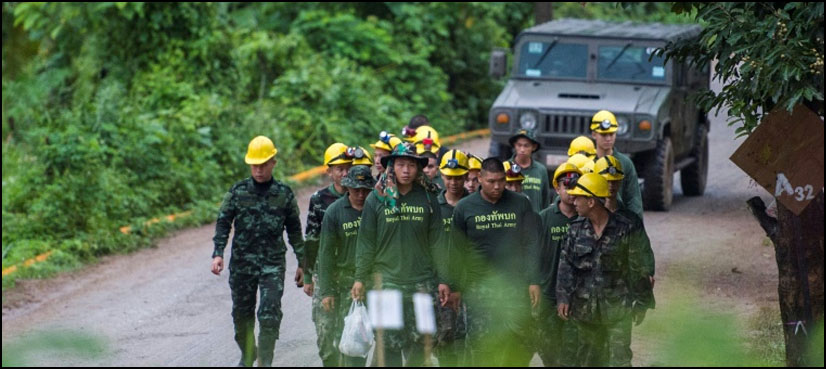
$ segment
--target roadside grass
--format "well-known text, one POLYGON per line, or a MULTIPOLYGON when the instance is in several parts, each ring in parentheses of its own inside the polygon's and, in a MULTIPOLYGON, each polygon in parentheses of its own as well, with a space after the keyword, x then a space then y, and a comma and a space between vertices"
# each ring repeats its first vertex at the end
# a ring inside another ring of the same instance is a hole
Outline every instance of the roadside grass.
POLYGON ((780 314, 779 307, 775 305, 763 307, 749 319, 748 324, 750 339, 748 343, 748 350, 750 354, 761 362, 761 365, 772 366, 785 366, 785 345, 782 324, 780 314))

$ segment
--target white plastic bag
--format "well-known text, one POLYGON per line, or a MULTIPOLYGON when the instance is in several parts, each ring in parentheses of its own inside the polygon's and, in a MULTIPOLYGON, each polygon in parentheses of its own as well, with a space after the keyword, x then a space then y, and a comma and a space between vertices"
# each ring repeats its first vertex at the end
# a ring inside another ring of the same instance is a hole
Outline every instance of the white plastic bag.
POLYGON ((347 315, 344 320, 344 326, 341 338, 339 344, 339 349, 342 354, 353 357, 359 357, 366 358, 372 346, 374 338, 369 316, 366 307, 360 302, 354 300, 347 315))

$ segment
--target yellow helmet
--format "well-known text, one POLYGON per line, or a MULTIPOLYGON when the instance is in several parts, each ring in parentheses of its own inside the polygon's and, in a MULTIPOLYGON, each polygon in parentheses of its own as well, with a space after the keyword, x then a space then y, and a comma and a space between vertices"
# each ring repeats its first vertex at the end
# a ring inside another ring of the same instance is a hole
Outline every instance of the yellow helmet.
POLYGON ((594 171, 595 164, 593 160, 590 160, 584 164, 580 169, 581 170, 583 174, 589 173, 593 173, 594 171))
POLYGON ((575 155, 573 154, 582 153, 590 158, 596 155, 595 145, 591 139, 585 136, 580 136, 571 141, 568 151, 568 157, 575 155))
POLYGON ((447 152, 443 155, 439 166, 441 174, 448 176, 461 176, 467 174, 469 169, 468 165, 468 156, 463 152, 454 149, 447 152))
POLYGON ((275 147, 273 142, 268 138, 264 136, 257 136, 249 142, 247 153, 245 157, 245 161, 247 164, 254 165, 262 164, 266 162, 277 154, 277 150, 275 147))
POLYGON ((517 164, 510 161, 506 161, 503 163, 506 174, 506 182, 523 181, 525 178, 522 172, 522 168, 517 164))
POLYGON ((582 173, 579 168, 575 165, 571 163, 566 162, 557 167, 554 173, 552 181, 553 187, 556 188, 558 183, 558 178, 564 174, 571 173, 581 177, 582 173))
POLYGON ((420 155, 425 152, 428 151, 438 155, 440 146, 438 133, 430 126, 422 126, 417 129, 417 133, 413 140, 413 142, 416 146, 417 153, 420 155))
POLYGON ((386 131, 382 131, 379 136, 379 140, 375 143, 370 145, 373 149, 378 149, 387 151, 392 152, 396 145, 403 142, 402 140, 392 134, 387 133, 386 131))
POLYGON ((603 176, 607 181, 613 181, 622 180, 624 176, 622 165, 616 158, 610 155, 606 155, 596 161, 594 168, 594 172, 603 176))
POLYGON ((605 198, 610 196, 607 180, 600 175, 595 173, 588 173, 581 176, 577 181, 573 189, 568 190, 568 194, 575 196, 596 197, 601 198, 605 198))
POLYGON ((614 114, 609 111, 605 110, 601 110, 594 115, 591 122, 590 129, 599 133, 612 133, 617 131, 618 127, 618 123, 616 118, 614 114))
POLYGON ((469 159, 468 160, 469 166, 469 170, 481 170, 483 160, 479 157, 475 155, 471 154, 468 154, 469 159))
POLYGON ((352 164, 352 157, 347 157, 347 151, 348 147, 342 143, 334 143, 328 147, 325 151, 324 158, 324 164, 328 166, 334 165, 347 164, 352 164))
POLYGON ((373 165, 373 161, 372 157, 369 152, 362 147, 348 147, 348 152, 352 151, 352 155, 353 159, 352 165, 356 166, 357 165, 362 165, 371 166, 373 165))
POLYGON ((583 154, 575 154, 569 158, 567 162, 575 165, 582 171, 583 167, 585 167, 587 163, 591 162, 592 164, 594 160, 592 160, 583 154))

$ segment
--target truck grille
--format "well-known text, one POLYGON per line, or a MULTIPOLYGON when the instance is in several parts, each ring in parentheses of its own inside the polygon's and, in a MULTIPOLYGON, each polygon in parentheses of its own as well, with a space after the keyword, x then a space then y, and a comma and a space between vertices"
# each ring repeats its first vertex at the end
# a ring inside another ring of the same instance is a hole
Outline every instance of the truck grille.
POLYGON ((540 122, 544 123, 544 132, 549 134, 558 133, 563 133, 573 135, 588 135, 590 132, 590 119, 592 115, 553 114, 542 114, 540 122))

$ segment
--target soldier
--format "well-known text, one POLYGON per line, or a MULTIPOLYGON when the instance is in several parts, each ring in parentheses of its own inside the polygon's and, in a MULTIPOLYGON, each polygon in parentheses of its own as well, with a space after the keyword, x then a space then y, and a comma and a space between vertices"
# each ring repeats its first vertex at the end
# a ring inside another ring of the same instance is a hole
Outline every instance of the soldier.
POLYGON ((523 182, 525 179, 524 175, 521 172, 521 167, 518 165, 510 161, 507 161, 503 163, 506 175, 506 189, 518 193, 523 193, 523 182))
POLYGON ((437 132, 428 126, 424 126, 419 128, 413 142, 415 145, 417 154, 428 159, 428 163, 423 169, 425 176, 432 182, 437 185, 440 189, 444 189, 444 184, 440 175, 439 168, 439 159, 440 145, 437 132))
POLYGON ((540 147, 540 143, 534 139, 534 131, 521 130, 509 139, 509 144, 513 147, 514 155, 512 161, 519 165, 525 178, 523 182, 523 193, 530 199, 533 210, 537 213, 548 206, 551 200, 550 187, 548 177, 547 168, 540 163, 535 162, 532 158, 532 154, 536 152, 540 147))
MULTIPOLYGON (((350 291, 356 269, 356 244, 363 206, 366 199, 376 182, 372 175, 368 166, 354 165, 340 183, 348 192, 328 208, 323 219, 318 264, 319 294, 322 298, 322 306, 325 312, 335 316, 334 333, 334 342, 338 342, 342 334, 344 319, 352 302, 350 291)), ((346 356, 342 354, 340 364, 346 367, 365 367, 366 358, 346 356)))
POLYGON ((540 279, 544 299, 539 310, 535 341, 537 345, 536 349, 545 366, 571 366, 575 363, 576 343, 576 330, 572 324, 565 324, 557 315, 555 309, 557 305, 556 296, 556 284, 561 245, 567 233, 569 225, 577 216, 572 196, 567 191, 572 188, 581 174, 580 170, 574 165, 570 163, 563 163, 554 172, 552 183, 558 195, 550 206, 540 213, 541 222, 540 235, 540 279))
MULTIPOLYGON (((321 297, 318 293, 317 280, 318 276, 314 274, 323 218, 326 210, 331 204, 342 197, 345 191, 341 184, 342 179, 350 168, 357 150, 340 143, 334 143, 325 150, 324 163, 327 167, 327 175, 331 179, 332 184, 314 193, 310 199, 305 234, 306 253, 304 268, 305 273, 304 280, 308 282, 304 286, 304 291, 308 296, 312 296, 312 319, 316 327, 319 355, 324 366, 338 366, 339 351, 334 344, 334 314, 328 313, 323 310, 321 304, 321 297)), ((360 151, 362 158, 364 153, 360 151)))
POLYGON ((577 364, 591 366, 630 366, 632 357, 630 346, 632 321, 639 325, 643 320, 646 310, 654 306, 652 288, 647 275, 644 252, 640 239, 644 233, 625 217, 612 213, 605 208, 604 201, 609 195, 608 182, 597 173, 589 173, 581 176, 568 194, 574 197, 575 208, 580 217, 571 222, 561 252, 556 292, 558 305, 557 313, 564 320, 571 319, 577 327, 578 337, 577 364))
MULTIPOLYGON (((231 289, 233 305, 232 314, 235 331, 235 340, 242 352, 239 366, 252 366, 257 356, 260 366, 271 366, 275 342, 278 337, 282 314, 280 306, 283 292, 286 263, 285 258, 286 248, 282 235, 286 227, 289 239, 300 265, 302 260, 304 243, 302 239, 298 206, 291 188, 272 178, 272 171, 276 163, 275 155, 277 151, 272 141, 264 136, 259 136, 250 141, 245 161, 251 168, 252 176, 233 185, 223 199, 216 225, 212 269, 212 273, 219 275, 223 268, 223 254, 234 221, 235 231, 229 267, 230 272, 229 283, 231 289), (260 288, 261 299, 257 314, 260 326, 257 355, 254 337, 256 294, 260 288)), ((295 279, 297 286, 301 287, 303 283, 302 267, 296 269, 295 279)))
POLYGON ((618 126, 616 117, 610 112, 606 110, 601 110, 594 115, 590 126, 592 137, 596 143, 596 157, 600 158, 607 155, 611 155, 618 159, 625 171, 618 199, 622 200, 631 212, 635 213, 640 219, 643 219, 643 207, 637 172, 633 163, 629 157, 621 153, 614 148, 618 126))
POLYGON ((468 175, 467 179, 465 183, 465 187, 469 193, 473 193, 479 190, 479 181, 478 177, 481 170, 482 159, 477 156, 471 154, 467 154, 469 159, 468 160, 469 166, 468 175))
POLYGON ((384 131, 382 131, 379 136, 379 140, 375 143, 370 145, 374 150, 374 164, 378 173, 377 179, 385 170, 381 163, 381 158, 390 154, 396 145, 402 142, 402 140, 395 136, 384 131))
POLYGON ((442 236, 443 230, 434 186, 423 178, 422 168, 426 165, 426 159, 415 155, 415 147, 410 143, 397 145, 392 154, 382 158, 382 165, 388 169, 379 182, 381 190, 372 192, 365 202, 357 244, 357 266, 351 294, 354 299, 364 299, 365 285, 373 280, 374 273, 381 275, 383 288, 400 290, 403 295, 404 326, 401 330, 385 332, 385 355, 388 366, 402 366, 404 357, 407 366, 421 366, 424 361, 423 337, 416 332, 412 301, 412 295, 417 292, 429 293, 443 306, 447 305, 450 289, 444 276, 442 236))
POLYGON ((627 208, 623 202, 618 197, 619 189, 621 186, 624 175, 622 164, 614 157, 609 154, 597 160, 594 168, 594 172, 601 175, 608 181, 610 196, 606 199, 605 206, 610 212, 622 215, 632 221, 636 227, 640 228, 644 236, 639 239, 643 242, 646 258, 646 266, 652 287, 655 282, 654 276, 655 270, 653 251, 650 244, 650 240, 645 231, 643 220, 627 208))
MULTIPOLYGON (((461 294, 457 291, 452 291, 448 305, 443 307, 439 307, 439 330, 436 341, 436 349, 439 365, 449 367, 466 365, 465 356, 466 314, 465 313, 466 307, 461 301, 461 294)), ((445 232, 450 232, 454 207, 463 198, 469 194, 465 187, 468 170, 468 158, 466 154, 458 150, 449 150, 442 158, 439 169, 444 179, 445 189, 440 192, 438 199, 445 232)), ((448 246, 448 259, 461 257, 454 249, 448 246)), ((445 270, 450 275, 449 280, 457 280, 460 276, 453 274, 458 270, 454 269, 445 270)))
POLYGON ((468 337, 473 365, 527 365, 530 360, 530 348, 522 341, 530 323, 530 308, 538 306, 541 293, 537 274, 538 260, 533 254, 537 249, 536 217, 530 202, 526 197, 505 189, 505 171, 502 162, 496 158, 489 158, 483 161, 480 178, 481 190, 466 197, 459 202, 454 210, 450 246, 457 248, 461 256, 460 260, 450 259, 450 268, 461 268, 461 278, 457 284, 467 304, 468 325, 468 337))
POLYGON ((579 136, 570 142, 568 152, 568 156, 570 157, 576 154, 582 154, 592 160, 595 160, 596 154, 596 150, 593 141, 589 138, 585 136, 579 136))

